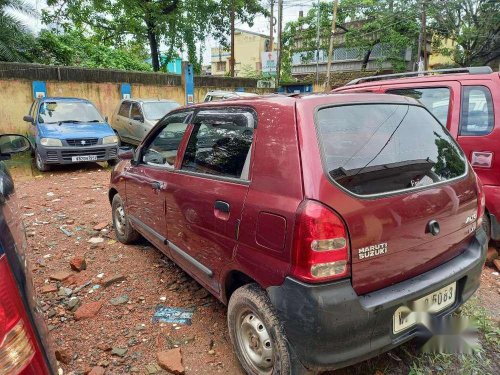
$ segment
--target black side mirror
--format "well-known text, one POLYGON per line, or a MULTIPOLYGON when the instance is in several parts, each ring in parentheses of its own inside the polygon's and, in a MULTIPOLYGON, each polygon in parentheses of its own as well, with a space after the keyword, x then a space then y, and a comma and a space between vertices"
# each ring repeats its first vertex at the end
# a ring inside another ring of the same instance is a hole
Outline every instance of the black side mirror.
POLYGON ((20 153, 32 150, 32 145, 28 138, 24 136, 15 134, 5 134, 0 136, 0 160, 5 160, 10 158, 12 154, 20 153))
POLYGON ((134 149, 130 147, 120 147, 118 150, 118 159, 121 160, 132 160, 134 157, 134 149))
POLYGON ((108 116, 105 116, 105 122, 108 123, 109 121, 109 120, 108 116))
POLYGON ((144 117, 141 115, 134 115, 133 118, 134 121, 144 122, 144 117))
POLYGON ((26 122, 30 122, 28 123, 34 124, 34 122, 35 122, 33 117, 31 116, 27 115, 23 117, 23 120, 26 122))

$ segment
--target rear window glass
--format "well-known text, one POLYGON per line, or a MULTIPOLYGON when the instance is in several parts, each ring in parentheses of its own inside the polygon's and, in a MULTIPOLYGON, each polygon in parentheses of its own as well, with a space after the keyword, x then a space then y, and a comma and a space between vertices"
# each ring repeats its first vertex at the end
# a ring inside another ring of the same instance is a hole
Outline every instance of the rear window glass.
POLYGON ((460 135, 480 136, 489 134, 493 130, 494 124, 493 106, 491 94, 488 88, 483 86, 464 86, 463 91, 462 108, 460 126, 460 135))
POLYGON ((398 89, 388 90, 387 93, 405 96, 419 100, 443 125, 447 124, 450 96, 450 88, 406 88, 404 89, 398 89))
POLYGON ((458 177, 466 172, 466 162, 460 149, 446 129, 425 109, 418 106, 399 104, 357 104, 324 108, 318 111, 316 120, 323 161, 326 171, 334 181, 349 191, 359 195, 366 195, 387 193, 430 185, 458 177))

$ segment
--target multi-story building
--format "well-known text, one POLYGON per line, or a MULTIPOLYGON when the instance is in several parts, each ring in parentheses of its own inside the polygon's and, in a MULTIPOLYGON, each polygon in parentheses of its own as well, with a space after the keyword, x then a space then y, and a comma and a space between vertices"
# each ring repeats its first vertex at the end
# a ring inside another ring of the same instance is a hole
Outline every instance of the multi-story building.
MULTIPOLYGON (((245 76, 252 73, 260 74, 262 69, 261 57, 261 53, 269 50, 269 36, 254 32, 237 29, 235 31, 235 76, 245 76)), ((211 74, 220 76, 229 74, 230 68, 230 50, 221 46, 211 48, 211 74)))

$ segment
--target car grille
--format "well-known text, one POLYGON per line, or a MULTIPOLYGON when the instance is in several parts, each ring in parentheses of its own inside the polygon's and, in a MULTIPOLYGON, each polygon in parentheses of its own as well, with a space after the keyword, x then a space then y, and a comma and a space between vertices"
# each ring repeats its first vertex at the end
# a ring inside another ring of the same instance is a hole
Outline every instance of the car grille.
POLYGON ((47 151, 47 161, 57 162, 58 160, 58 156, 57 151, 47 151))
POLYGON ((79 149, 81 150, 69 151, 63 151, 61 152, 63 161, 64 160, 71 160, 73 156, 98 155, 97 156, 98 160, 106 157, 106 149, 79 149))
POLYGON ((113 149, 109 149, 109 157, 114 158, 112 157, 116 157, 117 153, 117 149, 115 148, 111 148, 113 149))
POLYGON ((92 146, 96 145, 98 142, 98 138, 87 138, 83 139, 67 139, 66 142, 67 142, 69 146, 81 147, 92 146))

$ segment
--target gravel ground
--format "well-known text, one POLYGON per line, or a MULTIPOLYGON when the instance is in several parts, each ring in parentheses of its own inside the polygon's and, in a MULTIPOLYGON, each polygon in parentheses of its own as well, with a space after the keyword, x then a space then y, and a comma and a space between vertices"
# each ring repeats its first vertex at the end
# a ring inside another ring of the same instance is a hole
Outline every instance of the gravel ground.
MULTIPOLYGON (((21 168, 13 170, 27 230, 29 247, 28 251, 33 270, 34 280, 50 331, 50 337, 61 361, 60 365, 65 374, 86 374, 95 366, 106 368, 106 374, 138 373, 143 374, 167 374, 157 366, 156 353, 177 347, 181 348, 186 374, 242 374, 232 349, 227 331, 225 307, 178 267, 146 242, 131 246, 124 245, 116 241, 111 224, 111 212, 107 196, 109 170, 97 164, 82 167, 61 168, 54 172, 27 178, 32 172, 21 168), (158 304, 172 307, 195 308, 191 325, 152 323, 152 317, 158 304), (81 306, 91 302, 102 302, 102 307, 94 317, 75 321, 74 312, 81 306), (73 257, 85 257, 87 269, 77 273, 69 267, 73 257), (103 279, 118 275, 125 276, 124 281, 117 282, 108 287, 101 286, 103 279), (50 279, 61 271, 72 273, 70 277, 61 282, 50 279), (66 290, 59 287, 71 288, 75 299, 62 295, 66 290), (49 286, 58 286, 59 292, 46 292, 49 286), (103 238, 101 243, 89 243, 90 238, 103 238)), ((401 360, 403 349, 398 349, 388 354, 384 354, 369 362, 333 373, 377 374, 408 373, 409 364, 401 360)), ((499 278, 489 268, 479 295, 481 303, 495 311, 498 320, 499 278)))

